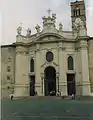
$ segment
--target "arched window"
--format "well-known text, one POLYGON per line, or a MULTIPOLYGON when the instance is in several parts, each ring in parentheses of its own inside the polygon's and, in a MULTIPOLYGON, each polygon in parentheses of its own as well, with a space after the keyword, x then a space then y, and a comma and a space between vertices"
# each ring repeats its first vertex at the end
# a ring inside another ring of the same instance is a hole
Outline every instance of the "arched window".
POLYGON ((77 11, 73 10, 73 16, 76 16, 76 13, 75 12, 77 11))
POLYGON ((30 61, 30 72, 34 72, 34 60, 32 58, 30 61))
POLYGON ((7 72, 10 72, 11 71, 11 67, 9 66, 7 66, 7 72))
POLYGON ((73 11, 74 13, 75 18, 77 15, 77 9, 76 9, 73 11))
POLYGON ((80 16, 80 9, 78 11, 80 16))
POLYGON ((73 59, 70 55, 68 58, 68 70, 73 70, 73 59))

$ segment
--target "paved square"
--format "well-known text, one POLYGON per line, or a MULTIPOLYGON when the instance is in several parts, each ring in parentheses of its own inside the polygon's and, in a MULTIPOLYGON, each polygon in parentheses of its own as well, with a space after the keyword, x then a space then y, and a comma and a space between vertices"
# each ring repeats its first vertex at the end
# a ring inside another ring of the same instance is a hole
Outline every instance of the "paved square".
POLYGON ((18 100, 12 100, 14 101, 8 100, 3 100, 2 103, 2 120, 93 120, 93 101, 76 100, 44 100, 46 99, 39 100, 25 99, 22 99, 18 100))

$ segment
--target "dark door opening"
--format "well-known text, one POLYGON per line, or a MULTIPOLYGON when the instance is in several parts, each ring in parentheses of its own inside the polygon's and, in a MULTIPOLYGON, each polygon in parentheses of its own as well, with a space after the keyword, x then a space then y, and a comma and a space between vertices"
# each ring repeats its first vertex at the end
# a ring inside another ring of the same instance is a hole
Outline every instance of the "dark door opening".
POLYGON ((35 76, 30 76, 30 96, 34 96, 35 94, 35 76))
POLYGON ((73 74, 67 74, 67 87, 68 95, 70 95, 74 94, 75 95, 76 94, 76 90, 75 79, 75 75, 73 74))
POLYGON ((50 66, 46 68, 44 72, 45 76, 44 85, 45 96, 52 95, 56 95, 56 72, 55 68, 54 68, 50 66))

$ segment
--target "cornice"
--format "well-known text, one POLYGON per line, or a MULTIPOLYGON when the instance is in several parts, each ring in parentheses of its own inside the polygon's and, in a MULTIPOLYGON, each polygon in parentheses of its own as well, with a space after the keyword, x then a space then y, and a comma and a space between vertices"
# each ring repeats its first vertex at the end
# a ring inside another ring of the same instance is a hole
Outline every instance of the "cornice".
POLYGON ((87 39, 87 41, 91 38, 88 36, 79 36, 76 38, 71 38, 73 39, 69 38, 65 38, 62 36, 56 33, 44 33, 42 34, 41 34, 37 37, 34 39, 34 41, 26 43, 21 42, 17 42, 13 44, 16 46, 21 46, 19 45, 26 47, 24 46, 28 47, 32 45, 40 44, 47 43, 53 43, 56 42, 54 43, 60 42, 64 42, 75 43, 79 41, 84 40, 86 41, 87 39), (48 36, 56 37, 56 39, 42 40, 40 39, 43 39, 45 37, 50 37, 48 36))
POLYGON ((78 36, 76 39, 77 41, 84 40, 82 41, 86 40, 84 41, 89 40, 90 37, 88 36, 78 36))
POLYGON ((26 48, 19 47, 17 48, 16 49, 16 54, 27 55, 28 55, 28 49, 26 48))
POLYGON ((7 45, 1 45, 1 48, 10 47, 11 47, 15 48, 16 46, 14 43, 13 44, 7 45))
POLYGON ((47 43, 52 43, 65 42, 74 43, 78 42, 74 39, 56 39, 58 40, 53 40, 39 41, 40 40, 36 41, 27 43, 18 42, 14 45, 19 46, 21 46, 28 47, 32 45, 40 44, 47 43))
POLYGON ((89 40, 93 40, 93 37, 89 37, 88 41, 89 40))

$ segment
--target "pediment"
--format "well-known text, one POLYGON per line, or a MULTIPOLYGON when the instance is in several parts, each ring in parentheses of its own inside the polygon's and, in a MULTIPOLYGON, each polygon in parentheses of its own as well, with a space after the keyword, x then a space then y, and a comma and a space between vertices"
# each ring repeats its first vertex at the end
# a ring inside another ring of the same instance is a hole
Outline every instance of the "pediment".
POLYGON ((63 36, 60 35, 55 33, 46 33, 39 35, 36 39, 36 41, 40 42, 45 41, 57 41, 63 39, 64 39, 63 36))

